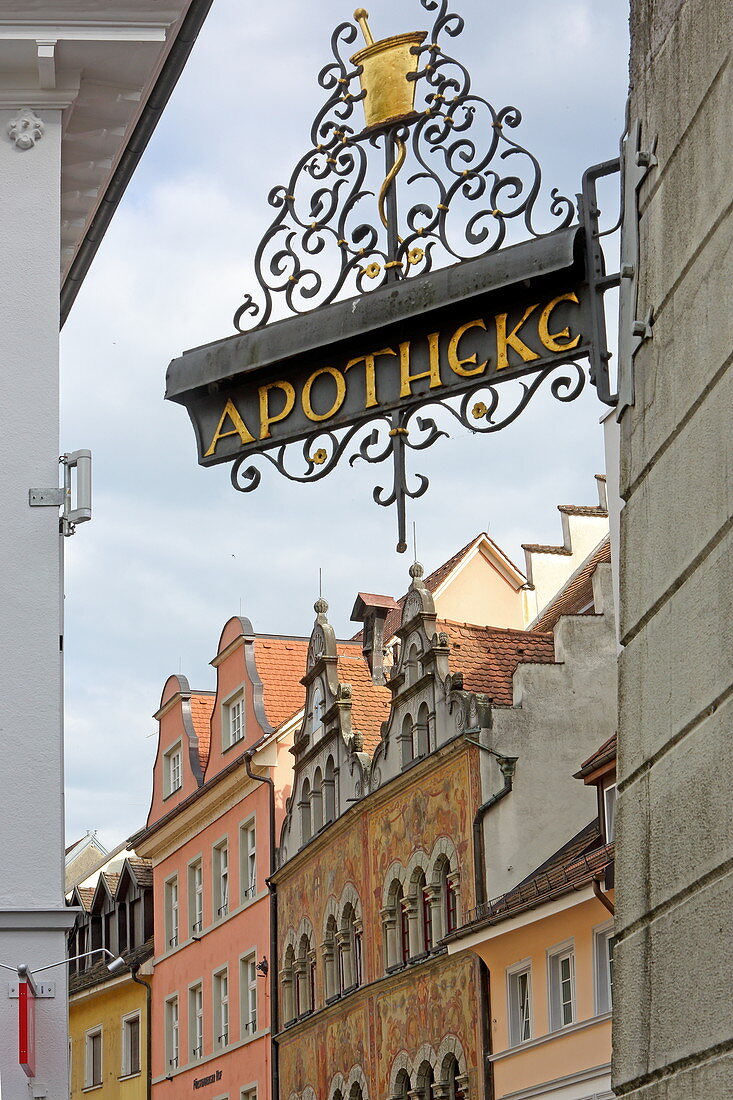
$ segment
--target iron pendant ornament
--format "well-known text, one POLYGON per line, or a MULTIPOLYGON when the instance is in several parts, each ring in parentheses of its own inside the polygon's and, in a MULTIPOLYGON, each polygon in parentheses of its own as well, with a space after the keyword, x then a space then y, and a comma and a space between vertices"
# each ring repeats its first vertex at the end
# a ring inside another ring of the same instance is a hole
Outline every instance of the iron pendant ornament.
POLYGON ((374 41, 364 8, 334 30, 331 41, 334 60, 321 71, 318 82, 328 95, 311 128, 311 148, 297 163, 288 184, 271 190, 269 203, 277 211, 254 256, 257 290, 246 294, 233 319, 237 335, 185 353, 168 366, 166 397, 185 405, 193 422, 201 465, 232 462, 232 486, 246 494, 259 486, 263 470, 251 460, 263 459, 288 479, 305 484, 322 480, 345 458, 377 465, 392 459, 392 483, 374 488, 375 503, 397 507, 399 553, 406 550, 406 501, 424 495, 429 479, 407 473, 407 453, 426 449, 448 433, 440 425, 451 418, 475 434, 494 434, 515 420, 544 385, 559 402, 572 402, 584 389, 587 375, 577 359, 590 359, 589 377, 601 400, 612 405, 602 295, 619 280, 605 273, 594 180, 618 168, 615 161, 586 172, 578 205, 554 189, 544 199, 539 161, 512 138, 522 118, 515 106, 498 109, 472 91, 468 70, 443 49, 443 39, 459 36, 465 23, 443 0, 419 0, 433 16, 433 27, 374 41), (366 44, 357 48, 358 24, 366 44))

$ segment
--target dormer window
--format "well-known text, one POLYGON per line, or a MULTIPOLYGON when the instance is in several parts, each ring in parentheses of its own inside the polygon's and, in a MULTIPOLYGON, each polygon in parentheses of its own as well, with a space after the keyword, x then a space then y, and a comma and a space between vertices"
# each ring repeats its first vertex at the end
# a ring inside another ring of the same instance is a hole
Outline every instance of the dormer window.
POLYGON ((182 749, 180 741, 166 753, 164 759, 164 785, 165 797, 167 797, 182 787, 182 749))
POLYGON ((244 701, 243 694, 241 693, 231 700, 224 706, 223 723, 223 749, 229 748, 244 738, 245 733, 244 710, 244 701))

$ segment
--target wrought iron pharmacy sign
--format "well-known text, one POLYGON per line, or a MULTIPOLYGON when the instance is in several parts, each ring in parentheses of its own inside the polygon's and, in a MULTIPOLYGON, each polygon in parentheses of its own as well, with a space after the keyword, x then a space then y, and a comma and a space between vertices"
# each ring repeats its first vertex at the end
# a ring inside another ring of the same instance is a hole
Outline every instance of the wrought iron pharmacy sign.
POLYGON ((340 54, 358 35, 354 24, 342 23, 331 38, 335 60, 318 78, 331 95, 312 127, 312 147, 296 167, 287 188, 275 188, 269 200, 278 211, 255 256, 260 298, 248 295, 234 317, 239 334, 185 353, 168 367, 166 398, 185 404, 193 422, 201 465, 231 462, 234 487, 247 493, 258 486, 262 472, 251 460, 261 456, 294 481, 313 482, 327 475, 345 454, 374 464, 393 458, 393 485, 373 491, 376 502, 398 507, 399 551, 405 550, 405 499, 421 496, 429 484, 422 474, 410 485, 405 452, 424 449, 446 434, 425 408, 437 405, 476 434, 494 433, 516 418, 547 379, 553 396, 568 403, 580 394, 587 379, 577 359, 590 358, 590 378, 603 400, 610 404, 602 294, 619 279, 605 274, 597 224, 594 179, 618 169, 614 161, 586 173, 579 224, 573 203, 552 191, 548 214, 561 224, 546 234, 535 232, 533 218, 542 180, 536 159, 507 136, 522 118, 513 107, 497 110, 471 92, 467 70, 443 53, 439 36, 459 34, 463 20, 447 11, 447 0, 419 0, 436 17, 431 33, 416 32, 373 42, 364 10, 354 13, 368 44, 346 61, 340 54), (368 150, 382 145, 386 162, 376 178, 368 150), (508 409, 498 385, 519 379, 508 409), (272 320, 278 293, 291 315, 272 320), (362 219, 370 200, 379 219, 376 225, 362 219), (398 209, 398 179, 404 179, 404 215, 398 209), (509 244, 518 225, 530 239, 509 244), (299 470, 291 467, 291 445, 297 443, 299 470), (417 90, 424 92, 422 109, 415 108, 417 90))

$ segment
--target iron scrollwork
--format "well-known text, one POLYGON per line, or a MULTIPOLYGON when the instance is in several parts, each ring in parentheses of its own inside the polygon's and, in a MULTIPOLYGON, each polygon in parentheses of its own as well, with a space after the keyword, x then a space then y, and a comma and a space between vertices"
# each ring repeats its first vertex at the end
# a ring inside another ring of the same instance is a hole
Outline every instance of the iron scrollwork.
MULTIPOLYGON (((302 442, 301 455, 305 468, 299 473, 292 469, 293 445, 276 445, 256 457, 265 459, 288 480, 305 484, 317 482, 332 472, 349 451, 354 451, 348 459, 351 466, 360 460, 377 465, 391 458, 393 462, 392 487, 375 486, 373 500, 382 507, 396 506, 398 518, 398 553, 406 550, 406 500, 420 498, 428 488, 428 478, 422 474, 413 474, 414 482, 410 484, 406 463, 406 452, 424 450, 449 433, 438 426, 435 418, 438 409, 452 417, 472 433, 486 435, 498 432, 516 420, 545 382, 550 381, 550 392, 556 400, 568 403, 578 398, 585 388, 586 373, 580 364, 550 365, 533 375, 529 381, 515 380, 517 388, 511 390, 509 384, 479 383, 461 397, 458 406, 428 396, 423 404, 406 410, 398 410, 352 426, 341 435, 329 430, 317 430, 302 442), (502 399, 510 408, 501 412, 502 399), (431 415, 424 415, 431 409, 437 410, 431 415), (508 396, 514 392, 515 401, 508 396)), ((258 488, 262 474, 249 455, 244 455, 233 464, 231 478, 234 489, 246 493, 258 488)))
MULTIPOLYGON (((247 294, 234 315, 235 328, 244 334, 269 324, 280 302, 290 314, 303 314, 345 297, 360 295, 439 267, 485 255, 522 236, 543 236, 534 221, 543 183, 538 159, 510 136, 521 125, 521 112, 511 105, 498 109, 472 91, 469 71, 443 49, 443 38, 455 39, 464 29, 464 19, 448 9, 448 0, 419 0, 423 9, 435 16, 429 33, 411 35, 415 69, 407 77, 415 86, 412 112, 363 126, 363 66, 352 55, 358 32, 353 22, 339 24, 330 41, 334 60, 323 68, 317 80, 328 96, 311 127, 311 148, 297 163, 286 186, 274 187, 268 198, 276 213, 254 256, 257 293, 247 294), (377 168, 371 151, 381 148, 385 163, 377 168)), ((457 406, 429 397, 415 407, 377 414, 342 431, 316 430, 299 443, 262 447, 260 456, 290 480, 309 484, 325 478, 348 452, 350 462, 377 464, 393 459, 392 487, 376 486, 373 496, 378 505, 398 507, 398 552, 406 550, 406 500, 420 497, 429 485, 421 473, 407 478, 406 452, 423 450, 448 434, 425 409, 436 404, 474 434, 492 434, 512 423, 558 367, 552 364, 521 383, 509 412, 500 413, 500 387, 485 381, 464 395, 457 406), (294 470, 291 451, 300 449, 301 471, 294 470)), ((560 401, 573 401, 585 386, 585 373, 579 365, 566 363, 560 368, 571 371, 551 380, 551 394, 560 401)), ((546 209, 553 230, 569 227, 577 216, 573 202, 553 189, 546 209)), ((249 493, 260 484, 261 471, 246 454, 233 463, 232 482, 237 490, 249 493)), ((370 44, 365 11, 355 13, 370 44)))

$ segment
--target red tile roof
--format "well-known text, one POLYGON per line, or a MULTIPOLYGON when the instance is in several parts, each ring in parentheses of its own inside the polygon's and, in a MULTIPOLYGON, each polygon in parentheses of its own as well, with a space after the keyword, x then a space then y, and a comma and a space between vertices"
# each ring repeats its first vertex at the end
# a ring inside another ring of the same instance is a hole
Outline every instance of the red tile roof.
POLYGON ((153 885, 153 873, 152 860, 138 857, 132 858, 128 857, 127 861, 132 869, 139 886, 144 887, 153 885))
POLYGON ((300 682, 305 672, 309 638, 263 637, 257 636, 254 641, 255 662, 263 687, 265 714, 272 727, 276 728, 298 711, 305 702, 305 690, 300 682))
POLYGON ((215 702, 215 693, 192 693, 190 703, 192 721, 198 741, 199 758, 202 771, 205 771, 209 759, 211 729, 210 724, 215 702))
POLYGON ((464 932, 470 927, 494 925, 553 899, 590 884, 594 878, 599 878, 614 860, 614 844, 603 845, 598 820, 595 819, 518 885, 503 895, 478 907, 469 913, 467 922, 457 934, 464 932))
POLYGON ((338 645, 339 657, 337 665, 338 682, 351 684, 352 690, 352 709, 351 713, 352 729, 359 732, 362 737, 364 751, 371 756, 381 739, 381 725, 389 716, 390 691, 385 687, 374 684, 369 668, 362 656, 358 646, 348 646, 338 645))
POLYGON ((95 887, 76 887, 83 908, 86 912, 90 911, 92 902, 95 892, 95 887))
POLYGON ((450 650, 449 660, 452 672, 462 672, 464 688, 469 691, 485 693, 496 705, 511 706, 513 702, 512 678, 517 666, 524 662, 554 663, 554 639, 552 634, 494 627, 484 627, 439 620, 436 626, 448 634, 450 650))
POLYGON ((574 778, 584 778, 605 765, 615 761, 617 753, 617 735, 615 732, 611 737, 606 740, 581 766, 580 770, 575 774, 574 778))
POLYGON ((562 615, 578 615, 593 599, 592 577, 598 565, 602 563, 609 563, 611 559, 610 536, 606 536, 572 575, 535 622, 532 630, 551 631, 562 615))

